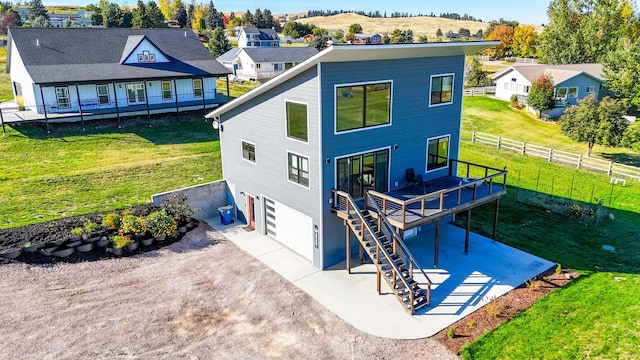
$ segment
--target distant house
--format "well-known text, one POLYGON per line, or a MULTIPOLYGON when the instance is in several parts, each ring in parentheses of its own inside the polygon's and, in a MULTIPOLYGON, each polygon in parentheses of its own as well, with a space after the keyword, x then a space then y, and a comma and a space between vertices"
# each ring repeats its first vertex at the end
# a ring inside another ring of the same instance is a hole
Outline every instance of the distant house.
POLYGON ((312 34, 308 34, 303 37, 303 41, 306 43, 311 43, 313 41, 314 35, 312 34))
POLYGON ((572 105, 576 105, 578 100, 594 93, 600 97, 600 92, 606 80, 602 77, 602 64, 582 64, 560 65, 532 64, 518 64, 496 73, 493 77, 496 82, 496 97, 505 100, 510 100, 513 95, 517 95, 521 102, 525 103, 531 86, 535 79, 544 74, 552 78, 554 85, 554 90, 557 101, 555 106, 562 108, 572 105))
POLYGON ((167 20, 163 23, 169 28, 181 28, 181 27, 178 21, 174 20, 167 20))
POLYGON ((240 27, 238 35, 238 47, 242 48, 249 47, 280 47, 280 39, 277 33, 274 29, 261 29, 250 27, 240 27))
POLYGON ((7 70, 10 74, 15 99, 19 106, 48 117, 59 115, 99 118, 178 111, 210 107, 226 102, 226 98, 216 91, 216 79, 227 75, 231 72, 212 57, 193 32, 173 29, 57 28, 40 28, 19 27, 8 30, 7 70))
POLYGON ((291 68, 301 62, 316 54, 317 50, 312 47, 281 47, 261 48, 248 47, 244 48, 234 48, 216 59, 231 70, 236 78, 243 80, 264 80, 272 78, 291 68))
POLYGON ((69 25, 73 27, 93 27, 93 22, 88 18, 82 17, 75 14, 50 14, 49 20, 51 27, 65 27, 69 25))
POLYGON ((378 45, 382 43, 382 37, 378 34, 356 34, 355 33, 353 41, 352 39, 352 44, 373 45, 378 45))

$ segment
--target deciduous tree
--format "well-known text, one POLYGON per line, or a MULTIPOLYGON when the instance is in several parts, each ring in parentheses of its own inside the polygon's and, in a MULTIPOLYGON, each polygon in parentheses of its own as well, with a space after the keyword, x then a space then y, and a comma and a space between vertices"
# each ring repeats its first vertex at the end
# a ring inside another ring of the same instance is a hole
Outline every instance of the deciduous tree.
POLYGON ((542 75, 535 79, 530 88, 527 99, 527 104, 534 109, 538 111, 538 117, 542 111, 553 108, 555 104, 553 79, 546 75, 542 75))
POLYGON ((512 55, 512 43, 514 32, 514 26, 504 24, 500 24, 495 26, 491 32, 487 35, 486 39, 491 40, 499 40, 500 44, 494 47, 487 49, 487 53, 494 58, 501 58, 512 55))
POLYGON ((403 30, 398 29, 394 29, 390 35, 390 43, 395 44, 409 44, 413 42, 413 33, 411 29, 403 30))
POLYGON ((349 25, 349 27, 348 32, 351 34, 358 34, 363 32, 362 26, 360 24, 356 23, 349 25))
POLYGON ((473 56, 467 57, 465 72, 465 76, 466 86, 471 87, 477 87, 490 85, 491 81, 488 76, 488 72, 483 69, 479 61, 473 56))
POLYGON ((627 38, 621 40, 618 49, 608 54, 603 61, 603 75, 607 82, 607 88, 615 93, 617 97, 624 98, 637 112, 640 107, 640 38, 637 38, 633 41, 627 38))
POLYGON ((598 102, 595 94, 592 94, 578 101, 578 105, 566 109, 560 120, 562 132, 575 141, 587 143, 588 148, 586 156, 590 156, 594 145, 598 144, 606 146, 619 146, 629 123, 622 116, 626 114, 626 107, 622 101, 606 96, 602 101, 598 102))
POLYGON ((512 47, 513 55, 519 57, 534 57, 536 54, 536 48, 537 34, 533 26, 529 25, 518 25, 514 30, 512 42, 512 47))

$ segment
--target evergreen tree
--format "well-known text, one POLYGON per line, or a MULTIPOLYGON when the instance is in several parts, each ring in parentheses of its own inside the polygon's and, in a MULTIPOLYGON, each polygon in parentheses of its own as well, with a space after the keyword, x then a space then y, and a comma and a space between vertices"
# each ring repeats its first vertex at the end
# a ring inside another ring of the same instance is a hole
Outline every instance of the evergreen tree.
POLYGON ((146 7, 142 0, 138 0, 137 6, 133 11, 132 28, 149 28, 149 17, 146 11, 146 7))
POLYGON ((218 57, 232 49, 232 47, 227 38, 224 29, 221 27, 216 27, 213 31, 210 39, 209 40, 208 47, 209 51, 214 57, 218 57))
POLYGON ((195 17, 195 2, 196 1, 192 0, 187 9, 187 19, 186 26, 187 28, 191 28, 192 25, 191 25, 195 17))
POLYGON ((32 21, 37 18, 40 17, 45 18, 43 19, 49 20, 49 16, 48 13, 41 0, 31 0, 28 4, 29 9, 30 13, 29 20, 32 21))
POLYGON ((155 1, 151 0, 147 3, 146 8, 147 14, 149 18, 149 22, 150 28, 161 28, 166 27, 164 22, 165 18, 162 12, 158 6, 155 1))
POLYGON ((214 29, 218 27, 224 27, 224 24, 221 17, 221 13, 218 12, 214 5, 213 1, 210 1, 209 5, 207 9, 206 21, 206 25, 207 29, 214 29))
POLYGON ((182 6, 176 10, 176 12, 173 17, 173 20, 177 21, 181 28, 183 28, 187 25, 188 21, 188 18, 186 9, 182 6))

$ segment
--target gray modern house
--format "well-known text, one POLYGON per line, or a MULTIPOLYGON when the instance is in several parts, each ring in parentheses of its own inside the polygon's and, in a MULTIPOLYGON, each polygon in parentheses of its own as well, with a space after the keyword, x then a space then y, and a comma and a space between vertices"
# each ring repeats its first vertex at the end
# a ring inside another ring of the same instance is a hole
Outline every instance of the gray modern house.
POLYGON ((207 115, 219 130, 223 162, 223 175, 237 210, 236 217, 250 227, 279 241, 319 268, 325 269, 346 260, 348 270, 353 253, 364 252, 377 265, 379 278, 384 277, 400 301, 412 312, 429 303, 429 289, 417 287, 410 274, 416 262, 401 241, 425 227, 436 227, 434 266, 438 261, 438 228, 442 222, 450 222, 456 213, 465 212, 470 216, 472 208, 491 202, 496 202, 496 222, 499 199, 506 191, 506 171, 459 160, 462 99, 465 56, 496 45, 495 41, 367 46, 332 46, 244 95, 216 109, 207 115))
POLYGON ((230 72, 209 53, 192 31, 173 29, 60 28, 39 28, 11 27, 8 32, 7 71, 11 74, 14 96, 19 107, 28 109, 47 118, 76 116, 84 119, 113 117, 212 108, 228 100, 216 88, 216 80, 227 76, 230 72))

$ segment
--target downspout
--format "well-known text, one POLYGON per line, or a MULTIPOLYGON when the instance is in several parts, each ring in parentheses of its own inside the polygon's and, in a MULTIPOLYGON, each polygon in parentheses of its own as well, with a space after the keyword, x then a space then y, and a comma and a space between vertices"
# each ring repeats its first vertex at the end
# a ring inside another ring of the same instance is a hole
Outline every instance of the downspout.
POLYGON ((78 102, 81 120, 83 131, 85 131, 84 117, 83 116, 82 105, 80 97, 79 88, 77 82, 75 85, 78 102))

